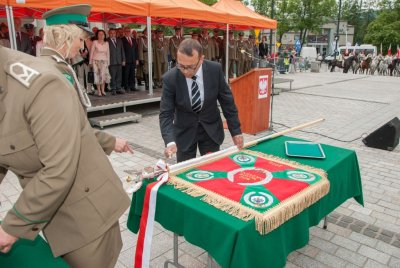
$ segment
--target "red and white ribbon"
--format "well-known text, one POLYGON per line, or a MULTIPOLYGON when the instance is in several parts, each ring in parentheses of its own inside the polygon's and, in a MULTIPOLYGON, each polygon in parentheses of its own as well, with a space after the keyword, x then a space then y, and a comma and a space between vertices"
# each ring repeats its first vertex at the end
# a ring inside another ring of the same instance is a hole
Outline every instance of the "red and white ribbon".
POLYGON ((169 177, 168 166, 164 161, 160 160, 157 163, 156 168, 165 171, 157 177, 157 181, 147 185, 145 195, 144 203, 141 218, 139 232, 137 242, 134 267, 137 268, 149 267, 150 258, 150 254, 152 239, 154 224, 155 212, 156 206, 157 194, 159 187, 168 181, 169 177))

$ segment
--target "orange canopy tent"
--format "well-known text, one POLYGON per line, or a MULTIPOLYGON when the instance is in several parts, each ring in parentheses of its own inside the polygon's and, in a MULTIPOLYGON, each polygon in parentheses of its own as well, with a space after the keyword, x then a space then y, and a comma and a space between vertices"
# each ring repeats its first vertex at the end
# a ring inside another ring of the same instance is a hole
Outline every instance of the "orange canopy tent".
POLYGON ((214 8, 218 10, 227 14, 228 18, 227 23, 236 26, 231 28, 240 29, 258 28, 261 29, 277 29, 277 21, 263 16, 253 11, 244 5, 241 1, 237 0, 220 0, 212 6, 214 8))
MULTIPOLYGON (((85 3, 92 5, 92 11, 89 20, 94 21, 129 23, 146 23, 146 17, 152 17, 153 23, 157 24, 172 25, 199 26, 205 21, 222 24, 226 23, 227 18, 226 14, 196 0, 187 0, 183 1, 175 0, 87 0, 85 3)), ((4 5, 8 5, 13 7, 14 17, 27 17, 39 19, 45 11, 58 7, 69 5, 82 3, 82 1, 76 0, 54 0, 50 1, 36 0, 26 0, 24 4, 20 4, 15 0, 1 0, 4 5)), ((5 16, 4 9, 2 13, 0 10, 0 16, 5 16)))

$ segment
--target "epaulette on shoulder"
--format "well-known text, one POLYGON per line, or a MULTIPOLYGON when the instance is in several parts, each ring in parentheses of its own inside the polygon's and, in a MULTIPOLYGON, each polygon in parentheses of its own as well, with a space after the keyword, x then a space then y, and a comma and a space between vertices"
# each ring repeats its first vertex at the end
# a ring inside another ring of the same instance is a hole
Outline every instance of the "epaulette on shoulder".
POLYGON ((51 57, 58 63, 62 63, 66 65, 68 65, 68 64, 65 60, 60 57, 56 55, 52 55, 51 57))
POLYGON ((28 66, 21 62, 14 61, 13 63, 12 61, 7 63, 4 68, 5 68, 5 72, 11 76, 27 88, 30 88, 31 84, 40 76, 40 73, 36 70, 28 66))

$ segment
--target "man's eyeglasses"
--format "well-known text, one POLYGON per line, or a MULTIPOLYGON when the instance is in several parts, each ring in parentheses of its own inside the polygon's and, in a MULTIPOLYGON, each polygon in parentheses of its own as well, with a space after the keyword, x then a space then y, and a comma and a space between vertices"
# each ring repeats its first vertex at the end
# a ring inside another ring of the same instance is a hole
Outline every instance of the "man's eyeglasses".
POLYGON ((198 66, 199 63, 201 58, 199 58, 199 59, 195 66, 193 68, 193 64, 192 66, 188 66, 182 65, 178 63, 176 64, 178 65, 176 65, 179 70, 183 71, 187 71, 194 72, 198 66))

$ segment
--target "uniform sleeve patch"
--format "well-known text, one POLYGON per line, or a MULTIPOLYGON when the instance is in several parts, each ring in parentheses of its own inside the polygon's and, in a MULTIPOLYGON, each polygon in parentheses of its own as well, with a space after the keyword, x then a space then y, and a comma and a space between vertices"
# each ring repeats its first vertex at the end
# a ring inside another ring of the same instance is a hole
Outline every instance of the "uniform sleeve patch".
POLYGON ((20 62, 16 62, 9 65, 9 73, 12 77, 18 81, 26 87, 29 88, 32 83, 36 79, 40 76, 39 72, 24 64, 20 62))

